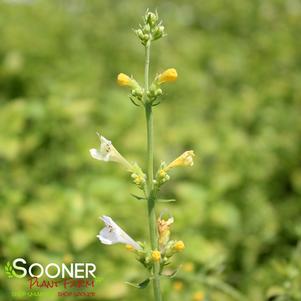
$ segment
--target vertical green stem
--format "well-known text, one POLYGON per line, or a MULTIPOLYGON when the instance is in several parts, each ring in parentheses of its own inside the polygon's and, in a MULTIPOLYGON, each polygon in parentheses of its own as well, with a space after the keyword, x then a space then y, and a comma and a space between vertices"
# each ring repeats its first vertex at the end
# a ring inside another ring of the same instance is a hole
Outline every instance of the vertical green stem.
MULTIPOLYGON (((149 86, 149 74, 150 52, 150 43, 149 41, 145 47, 145 98, 145 112, 146 116, 147 138, 147 193, 148 211, 149 229, 151 245, 152 250, 158 249, 158 237, 156 221, 155 204, 155 197, 153 194, 153 173, 154 175, 153 166, 153 121, 152 106, 149 102, 148 104, 146 94, 148 90, 149 86)), ((159 274, 160 266, 159 262, 155 262, 153 265, 153 285, 155 300, 160 301, 162 300, 161 296, 160 287, 160 278, 159 274)))

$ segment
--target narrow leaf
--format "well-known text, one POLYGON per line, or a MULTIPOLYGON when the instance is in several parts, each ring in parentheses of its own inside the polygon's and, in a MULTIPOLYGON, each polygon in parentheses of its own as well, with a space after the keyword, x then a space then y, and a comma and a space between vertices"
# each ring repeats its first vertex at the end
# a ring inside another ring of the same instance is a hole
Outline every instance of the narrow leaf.
POLYGON ((138 200, 144 200, 147 198, 143 197, 133 194, 131 194, 132 196, 138 200))
POLYGON ((169 278, 171 278, 175 277, 178 272, 180 268, 177 269, 170 274, 163 274, 161 275, 169 278))
POLYGON ((146 288, 150 281, 149 277, 148 279, 145 280, 137 284, 136 283, 126 282, 125 283, 129 285, 139 289, 143 289, 146 288))
POLYGON ((136 103, 132 97, 129 97, 131 101, 134 105, 139 107, 140 105, 136 103))
POLYGON ((157 202, 163 203, 174 202, 177 200, 175 199, 157 199, 157 202))

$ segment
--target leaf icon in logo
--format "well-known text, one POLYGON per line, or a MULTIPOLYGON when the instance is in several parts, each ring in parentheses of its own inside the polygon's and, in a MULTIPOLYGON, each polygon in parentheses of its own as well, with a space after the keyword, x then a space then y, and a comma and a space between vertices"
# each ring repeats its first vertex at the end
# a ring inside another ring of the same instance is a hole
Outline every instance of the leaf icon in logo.
POLYGON ((8 278, 12 278, 15 277, 15 272, 11 264, 9 263, 11 262, 7 262, 5 266, 4 267, 5 272, 8 278))

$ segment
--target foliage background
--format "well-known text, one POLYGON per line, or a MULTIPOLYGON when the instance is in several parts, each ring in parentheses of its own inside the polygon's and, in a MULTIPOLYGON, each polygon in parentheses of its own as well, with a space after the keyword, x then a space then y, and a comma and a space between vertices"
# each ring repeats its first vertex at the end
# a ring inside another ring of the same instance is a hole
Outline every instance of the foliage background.
MULTIPOLYGON (((197 300, 196 292, 204 292, 207 300, 228 301, 243 298, 238 292, 246 296, 246 300, 301 300, 301 219, 301 144, 300 140, 301 72, 300 50, 301 5, 298 0, 285 0, 137 1, 55 0, 51 1, 9 0, 0 2, 0 188, 0 259, 2 264, 17 257, 24 257, 29 262, 95 262, 103 282, 96 287, 97 300, 151 300, 151 290, 137 291, 124 285, 125 280, 144 279, 143 269, 121 245, 109 247, 100 244, 95 236, 102 227, 98 217, 103 214, 110 215, 137 240, 146 240, 145 204, 134 199, 129 195, 136 192, 126 173, 115 164, 103 164, 90 158, 88 149, 97 145, 96 129, 113 141, 121 153, 145 166, 145 124, 142 110, 132 105, 127 98, 127 91, 116 86, 115 79, 118 72, 133 73, 138 80, 143 81, 143 49, 130 29, 137 26, 146 8, 158 9, 169 35, 152 46, 152 75, 169 67, 177 67, 180 79, 174 84, 166 86, 164 101, 155 111, 156 163, 171 160, 186 149, 194 149, 197 155, 196 167, 175 172, 162 194, 166 198, 174 197, 178 201, 165 207, 176 217, 172 237, 184 240, 187 248, 175 264, 184 263, 181 270, 173 281, 163 280, 165 300, 197 300)), ((10 291, 26 287, 26 281, 7 279, 2 268, 0 274, 0 300, 11 300, 10 291)), ((57 300, 54 294, 46 300, 57 300)))

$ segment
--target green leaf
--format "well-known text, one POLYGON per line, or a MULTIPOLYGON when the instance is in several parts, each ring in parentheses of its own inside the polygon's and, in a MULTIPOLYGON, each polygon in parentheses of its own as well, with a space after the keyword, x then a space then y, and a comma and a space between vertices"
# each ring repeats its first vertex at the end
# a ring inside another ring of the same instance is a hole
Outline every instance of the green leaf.
POLYGON ((136 283, 126 282, 125 283, 129 285, 139 289, 143 289, 146 288, 150 281, 150 279, 148 278, 143 281, 137 284, 136 283))
POLYGON ((176 199, 157 199, 157 202, 164 203, 172 202, 176 202, 176 199))
POLYGON ((175 277, 178 272, 180 269, 181 268, 178 268, 170 274, 161 274, 161 275, 166 277, 171 278, 175 277))
POLYGON ((145 199, 147 198, 143 197, 133 194, 131 194, 132 196, 138 200, 147 200, 145 199))
POLYGON ((135 101, 133 97, 129 97, 129 98, 134 105, 139 107, 140 105, 139 103, 138 105, 135 101))

